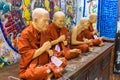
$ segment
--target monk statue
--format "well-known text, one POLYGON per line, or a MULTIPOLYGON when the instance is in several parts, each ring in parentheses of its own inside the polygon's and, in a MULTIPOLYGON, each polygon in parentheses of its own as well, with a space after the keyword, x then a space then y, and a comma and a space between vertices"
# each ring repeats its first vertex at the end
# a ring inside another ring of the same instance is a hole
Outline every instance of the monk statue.
POLYGON ((49 23, 49 14, 45 9, 39 8, 37 8, 33 10, 32 16, 32 20, 33 20, 30 26, 29 25, 26 29, 25 28, 22 32, 18 42, 18 51, 21 56, 20 61, 20 70, 19 75, 21 79, 26 80, 50 80, 51 72, 50 66, 45 64, 49 64, 49 51, 51 47, 51 45, 50 41, 48 41, 46 34, 47 27, 49 23))
POLYGON ((93 13, 93 14, 90 15, 89 20, 89 24, 90 22, 88 29, 85 30, 85 35, 87 39, 95 39, 92 41, 94 46, 103 46, 104 45, 103 41, 103 37, 98 37, 98 33, 97 29, 95 29, 93 28, 93 24, 96 23, 97 17, 97 15, 93 13))
POLYGON ((92 45, 92 44, 91 40, 86 39, 84 36, 84 31, 86 28, 86 26, 89 26, 89 23, 87 18, 81 18, 80 21, 80 23, 74 27, 72 28, 71 33, 71 48, 74 48, 81 49, 82 53, 88 52, 93 50, 92 45))
POLYGON ((95 28, 94 30, 93 24, 96 23, 97 19, 97 15, 94 13, 92 13, 89 17, 89 22, 90 24, 89 29, 95 36, 95 34, 98 35, 98 32, 95 28))
POLYGON ((49 34, 49 38, 51 42, 52 48, 51 48, 53 51, 55 56, 56 55, 58 57, 63 57, 67 59, 71 59, 76 57, 79 56, 80 52, 81 53, 80 49, 69 49, 68 46, 68 40, 69 42, 68 36, 69 38, 68 33, 68 29, 65 25, 65 14, 61 11, 57 11, 59 12, 55 12, 53 16, 53 20, 51 24, 50 24, 48 28, 49 34))

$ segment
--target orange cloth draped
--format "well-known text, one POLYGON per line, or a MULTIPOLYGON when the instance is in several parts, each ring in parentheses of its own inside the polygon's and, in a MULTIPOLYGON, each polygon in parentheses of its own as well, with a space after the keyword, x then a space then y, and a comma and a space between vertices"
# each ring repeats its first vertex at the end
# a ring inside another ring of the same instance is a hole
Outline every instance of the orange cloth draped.
POLYGON ((92 43, 93 43, 94 46, 98 46, 102 41, 102 40, 98 38, 99 39, 94 39, 94 36, 92 32, 94 31, 93 27, 91 22, 90 21, 90 25, 88 29, 84 30, 84 34, 85 38, 89 39, 93 39, 92 43))
MULTIPOLYGON (((57 26, 53 23, 51 23, 48 28, 49 33, 49 37, 50 41, 56 40, 58 38, 62 35, 65 35, 66 39, 64 39, 68 42, 69 41, 68 38, 68 31, 67 27, 64 26, 63 28, 57 28, 57 26)), ((61 52, 57 53, 60 54, 58 53, 62 54, 60 56, 62 57, 63 56, 67 59, 69 59, 77 57, 80 53, 76 53, 72 54, 74 55, 70 54, 70 49, 67 47, 68 45, 65 46, 63 43, 64 42, 61 42, 57 44, 60 46, 61 50, 61 52)), ((55 45, 51 47, 53 48, 51 49, 55 50, 55 46, 57 45, 55 45)))
POLYGON ((48 76, 48 74, 46 70, 47 70, 50 68, 47 66, 44 65, 47 64, 49 61, 49 56, 47 52, 42 53, 41 55, 34 59, 32 59, 33 55, 35 51, 36 50, 41 47, 43 43, 47 41, 48 39, 46 35, 46 31, 42 32, 37 31, 33 26, 34 25, 31 25, 28 27, 22 32, 18 42, 18 49, 20 56, 21 54, 20 63, 20 73, 19 71, 20 78, 27 80, 46 80, 48 76))
MULTIPOLYGON (((84 53, 89 51, 89 44, 81 44, 79 45, 72 45, 69 47, 73 48, 76 48, 81 50, 83 54, 84 53)), ((83 41, 84 37, 84 32, 83 31, 77 35, 77 41, 83 41)))

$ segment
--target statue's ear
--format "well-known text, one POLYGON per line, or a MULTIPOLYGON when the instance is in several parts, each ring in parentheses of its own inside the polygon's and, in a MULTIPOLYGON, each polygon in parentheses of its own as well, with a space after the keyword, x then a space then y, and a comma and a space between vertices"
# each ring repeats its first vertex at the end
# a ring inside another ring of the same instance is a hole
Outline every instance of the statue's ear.
POLYGON ((38 21, 38 19, 36 18, 34 18, 34 22, 37 23, 38 21))

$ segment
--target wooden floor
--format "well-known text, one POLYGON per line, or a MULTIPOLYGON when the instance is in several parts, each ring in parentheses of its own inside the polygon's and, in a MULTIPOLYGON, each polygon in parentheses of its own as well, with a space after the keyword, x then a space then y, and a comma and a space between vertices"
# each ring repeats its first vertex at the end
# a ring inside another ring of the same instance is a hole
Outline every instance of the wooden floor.
POLYGON ((5 67, 1 69, 0 70, 0 80, 16 80, 14 79, 8 79, 9 75, 10 76, 18 77, 19 67, 19 63, 16 63, 5 67))

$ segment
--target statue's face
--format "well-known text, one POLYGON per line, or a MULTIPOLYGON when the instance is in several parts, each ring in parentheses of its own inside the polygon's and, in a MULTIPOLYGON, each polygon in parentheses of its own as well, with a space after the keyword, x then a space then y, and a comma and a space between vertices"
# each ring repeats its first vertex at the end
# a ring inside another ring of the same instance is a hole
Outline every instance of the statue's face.
POLYGON ((54 22, 58 28, 63 28, 65 23, 65 16, 60 16, 54 20, 54 22))
POLYGON ((44 14, 46 15, 42 15, 42 17, 39 17, 36 25, 37 25, 38 29, 42 30, 40 31, 46 30, 49 24, 49 21, 50 19, 48 14, 44 14))
POLYGON ((84 29, 88 29, 88 28, 90 24, 88 20, 85 20, 83 24, 84 28, 84 29))
POLYGON ((91 21, 92 23, 96 23, 97 19, 97 16, 93 16, 91 19, 91 21))

